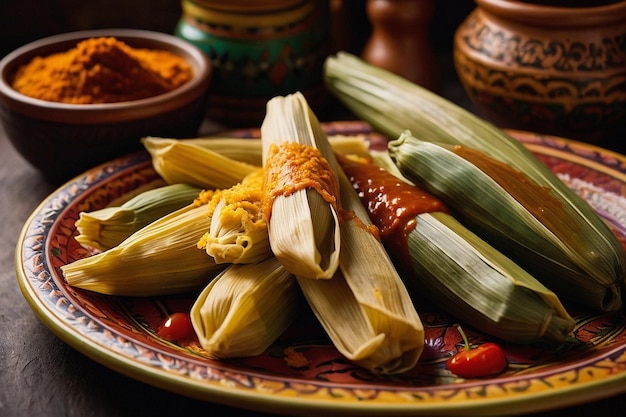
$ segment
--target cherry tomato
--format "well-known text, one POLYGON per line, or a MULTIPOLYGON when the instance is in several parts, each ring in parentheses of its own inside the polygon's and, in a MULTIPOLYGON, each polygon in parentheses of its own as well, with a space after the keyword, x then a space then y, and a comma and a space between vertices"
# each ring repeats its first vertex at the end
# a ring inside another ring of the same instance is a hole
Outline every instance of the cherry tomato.
POLYGON ((176 312, 167 317, 163 323, 159 327, 157 332, 158 336, 169 341, 177 341, 193 337, 195 334, 192 324, 190 315, 186 313, 176 312))
POLYGON ((447 368, 456 375, 463 378, 474 378, 498 374, 504 370, 508 363, 505 355, 501 347, 497 343, 489 342, 474 347, 470 346, 468 339, 461 327, 456 325, 464 341, 465 347, 446 362, 447 368))

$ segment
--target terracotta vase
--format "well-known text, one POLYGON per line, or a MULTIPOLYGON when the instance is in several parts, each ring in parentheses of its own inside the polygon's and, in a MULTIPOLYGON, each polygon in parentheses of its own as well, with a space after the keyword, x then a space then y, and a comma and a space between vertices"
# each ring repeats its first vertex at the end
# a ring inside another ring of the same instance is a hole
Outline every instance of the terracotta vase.
POLYGON ((284 95, 299 91, 303 93, 314 110, 320 109, 326 98, 326 91, 323 84, 322 71, 323 62, 330 52, 330 38, 328 26, 325 20, 327 9, 318 0, 271 0, 262 2, 254 0, 182 0, 183 13, 175 30, 176 35, 191 42, 206 52, 211 60, 214 72, 210 95, 208 116, 214 121, 233 127, 259 126, 264 117, 267 101, 276 95, 284 95))
POLYGON ((435 10, 434 0, 367 0, 366 5, 367 16, 372 26, 372 34, 365 44, 361 55, 363 59, 372 64, 388 70, 404 77, 411 81, 436 92, 440 87, 440 73, 433 50, 431 36, 431 23, 433 19, 435 10))
POLYGON ((611 133, 624 128, 626 119, 626 1, 577 1, 567 6, 558 6, 563 2, 494 0, 475 0, 477 7, 458 27, 454 40, 454 60, 457 73, 468 94, 483 116, 501 127, 514 128, 559 135, 587 141, 600 141, 611 133))

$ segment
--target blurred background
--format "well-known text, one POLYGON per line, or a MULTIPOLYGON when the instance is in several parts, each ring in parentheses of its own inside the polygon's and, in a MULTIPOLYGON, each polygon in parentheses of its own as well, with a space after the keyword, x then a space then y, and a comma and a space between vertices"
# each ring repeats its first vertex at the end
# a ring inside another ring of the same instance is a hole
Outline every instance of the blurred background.
MULTIPOLYGON (((558 117, 549 112, 558 111, 549 108, 551 99, 534 109, 523 107, 518 111, 529 113, 527 117, 536 118, 538 125, 528 125, 519 120, 516 108, 505 110, 495 102, 491 104, 499 112, 504 112, 509 119, 496 120, 481 107, 477 107, 477 99, 485 101, 486 96, 474 95, 471 100, 462 85, 454 65, 453 56, 454 34, 464 20, 476 7, 475 0, 314 0, 334 11, 340 3, 343 13, 330 15, 336 18, 327 22, 331 31, 334 50, 344 50, 360 56, 372 35, 372 20, 366 9, 368 4, 393 4, 399 8, 411 4, 431 15, 427 18, 427 41, 433 56, 403 57, 398 65, 413 69, 420 66, 427 68, 431 74, 439 78, 434 88, 426 84, 422 84, 459 105, 505 128, 516 128, 541 133, 550 133, 574 139, 593 142, 620 151, 626 150, 621 139, 626 128, 622 124, 607 134, 602 132, 595 138, 595 130, 589 135, 567 125, 565 130, 549 129, 542 124, 547 117, 558 117)), ((129 28, 150 30, 174 34, 183 13, 181 0, 135 0, 131 1, 109 0, 51 0, 44 2, 36 0, 0 1, 0 58, 21 45, 47 36, 72 31, 111 28, 129 28)), ((400 31, 406 36, 423 37, 423 28, 414 24, 415 30, 399 29, 399 25, 392 30, 400 31)), ((320 114, 322 120, 345 118, 346 114, 331 107, 330 115, 320 114)), ((616 112, 626 111, 622 108, 623 96, 619 96, 622 101, 611 105, 616 112)), ((614 51, 618 60, 625 52, 614 51)), ((472 76, 465 73, 464 83, 472 76)), ((590 54, 596 45, 590 44, 590 54)), ((504 90, 505 100, 510 91, 504 90)), ((529 1, 525 3, 544 3, 539 1, 529 1)), ((550 68, 550 62, 546 60, 546 68, 550 68)), ((543 95, 552 92, 541 90, 543 95)), ((523 100, 519 106, 526 106, 523 100)), ((490 80, 480 80, 486 84, 490 80)), ((398 15, 405 18, 406 13, 398 15)))
MULTIPOLYGON (((177 22, 182 14, 180 0, 135 0, 131 1, 111 0, 48 0, 44 2, 37 0, 5 0, 0 3, 0 57, 19 46, 42 37, 70 31, 119 27, 152 30, 173 33, 177 22)), ((474 0, 437 0, 432 2, 436 8, 431 27, 433 45, 437 51, 447 52, 451 50, 454 31, 463 18, 474 8, 474 0)), ((350 10, 350 22, 356 30, 352 46, 356 52, 369 36, 370 27, 365 14, 365 0, 342 0, 350 10)))

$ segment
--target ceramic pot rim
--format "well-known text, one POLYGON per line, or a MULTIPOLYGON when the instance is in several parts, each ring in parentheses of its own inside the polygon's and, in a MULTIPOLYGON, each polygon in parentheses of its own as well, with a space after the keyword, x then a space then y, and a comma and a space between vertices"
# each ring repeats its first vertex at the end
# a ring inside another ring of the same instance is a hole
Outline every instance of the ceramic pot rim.
MULTIPOLYGON (((273 12, 293 7, 304 0, 266 0, 262 1, 254 0, 238 0, 229 2, 225 2, 222 0, 196 0, 192 2, 202 6, 225 12, 248 13, 269 12, 273 12)), ((183 3, 187 3, 184 0, 183 3)))
POLYGON ((230 8, 217 6, 214 6, 212 2, 206 2, 182 1, 182 8, 185 15, 192 16, 200 21, 209 23, 213 25, 222 25, 226 27, 243 28, 275 28, 273 27, 284 25, 284 22, 297 22, 303 20, 313 12, 316 6, 315 2, 304 2, 300 1, 290 2, 289 7, 276 9, 267 8, 259 9, 255 14, 255 9, 242 10, 237 7, 230 8))
POLYGON ((511 20, 533 25, 549 25, 555 27, 564 27, 573 26, 578 27, 604 25, 617 22, 626 22, 626 1, 617 1, 599 6, 577 7, 568 7, 551 6, 516 0, 474 0, 478 7, 497 16, 501 16, 511 20))

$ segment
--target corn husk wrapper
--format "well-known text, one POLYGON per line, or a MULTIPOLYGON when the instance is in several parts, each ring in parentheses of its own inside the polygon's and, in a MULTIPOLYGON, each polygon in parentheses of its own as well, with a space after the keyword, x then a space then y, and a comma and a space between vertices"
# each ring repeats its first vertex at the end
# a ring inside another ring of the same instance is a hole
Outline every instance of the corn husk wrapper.
MULTIPOLYGON (((415 366, 424 346, 424 332, 422 324, 404 285, 370 223, 358 197, 345 177, 336 169, 338 165, 333 152, 328 151, 324 153, 339 183, 341 208, 339 265, 331 279, 314 279, 296 274, 299 285, 309 305, 337 349, 349 360, 376 373, 387 374, 401 373, 415 366)), ((275 130, 289 134, 277 134, 276 137, 307 138, 307 143, 314 143, 321 149, 328 149, 328 140, 301 94, 272 99, 275 103, 280 102, 280 106, 268 106, 268 118, 273 121, 275 130)))
MULTIPOLYGON (((260 138, 247 138, 216 136, 208 136, 199 138, 183 139, 186 143, 201 147, 218 153, 228 158, 256 166, 262 166, 262 147, 260 138)), ((362 156, 367 156, 370 151, 370 143, 366 136, 361 134, 349 135, 334 134, 327 137, 334 152, 352 154, 362 156)), ((154 138, 155 141, 161 138, 154 138)))
POLYGON ((339 170, 343 210, 349 210, 348 215, 344 214, 341 229, 342 248, 340 256, 340 269, 355 298, 370 321, 375 337, 382 334, 386 336, 376 352, 361 359, 355 356, 354 361, 376 372, 388 374, 401 373, 414 368, 424 348, 424 329, 417 311, 403 281, 379 238, 377 231, 371 223, 366 210, 345 174, 339 170))
POLYGON ((507 341, 517 343, 529 343, 539 341, 562 342, 570 335, 575 323, 556 294, 508 258, 471 232, 446 212, 418 215, 415 228, 408 234, 408 246, 415 275, 408 283, 429 299, 457 318, 486 333, 507 341))
POLYGON ((424 329, 406 288, 381 244, 356 218, 342 222, 342 242, 341 267, 332 279, 320 280, 298 277, 298 283, 310 307, 339 352, 351 361, 375 373, 386 374, 397 374, 410 370, 416 365, 424 346, 424 329))
MULTIPOLYGON (((289 162, 300 165, 290 167, 283 183, 268 184, 267 178, 264 185, 264 196, 271 202, 264 202, 270 245, 274 254, 285 267, 294 275, 316 279, 329 279, 333 277, 339 262, 340 238, 339 221, 337 211, 338 195, 333 195, 333 190, 322 190, 310 187, 306 180, 314 176, 303 164, 312 162, 312 158, 292 158, 289 162), (289 175, 298 174, 301 179, 296 183, 289 175)), ((303 149, 312 153, 319 151, 322 157, 315 158, 321 165, 325 162, 323 157, 333 152, 327 140, 318 143, 318 138, 325 136, 302 94, 298 93, 287 97, 275 97, 268 102, 266 115, 261 128, 264 168, 268 173, 268 166, 275 166, 274 159, 280 155, 280 151, 291 145, 302 145, 303 149)), ((331 171, 337 167, 330 166, 331 171)))
MULTIPOLYGON (((369 160, 342 157, 341 164, 361 198, 363 205, 371 211, 373 220, 381 231, 383 240, 396 256, 396 261, 408 263, 407 273, 402 277, 419 298, 427 300, 457 318, 486 333, 508 341, 526 343, 542 340, 561 342, 569 335, 575 323, 555 294, 508 258, 463 226, 447 212, 447 207, 433 197, 423 193, 412 184, 405 182, 399 170, 390 172, 369 160), (398 205, 404 205, 408 211, 393 222, 388 221, 389 216, 398 212, 398 205), (419 204, 420 210, 410 208, 414 204, 419 204)), ((387 158, 375 159, 384 163, 387 158)))
MULTIPOLYGON (((477 150, 518 170, 542 187, 550 188, 563 205, 568 217, 565 222, 582 231, 580 240, 588 246, 579 256, 578 263, 586 265, 582 268, 596 287, 613 287, 615 282, 624 283, 626 262, 623 248, 612 232, 587 202, 573 191, 531 153, 524 145, 490 123, 442 97, 386 70, 371 65, 348 53, 340 53, 326 60, 324 74, 326 84, 331 92, 360 118, 371 124, 373 128, 395 140, 407 129, 415 137, 428 142, 460 145, 477 150)), ((609 297, 607 302, 596 300, 596 306, 601 309, 616 309, 615 297, 609 297)), ((559 263, 561 259, 555 259, 553 263, 559 263)))
POLYGON ((587 228, 586 223, 575 222, 567 204, 563 204, 548 188, 541 188, 518 172, 507 170, 507 166, 478 154, 479 159, 469 156, 477 163, 486 165, 481 167, 461 155, 462 148, 454 149, 416 139, 408 132, 390 143, 390 153, 403 174, 437 196, 453 208, 460 221, 529 271, 560 296, 592 308, 604 311, 615 311, 622 306, 620 283, 611 252, 599 251, 598 235, 587 228), (483 169, 499 170, 489 173, 483 169))
POLYGON ((142 143, 151 156, 154 169, 168 184, 184 183, 206 189, 222 189, 229 188, 260 167, 232 159, 212 150, 198 146, 184 140, 150 137, 142 138, 142 143))
POLYGON ((206 207, 191 204, 156 220, 133 234, 117 246, 89 257, 73 261, 61 267, 63 275, 69 285, 104 294, 127 296, 153 296, 177 293, 201 289, 218 273, 226 267, 219 265, 202 250, 197 249, 196 244, 206 229, 207 221, 206 207))
POLYGON ((133 233, 150 223, 165 215, 192 203, 201 190, 186 184, 173 184, 142 192, 119 206, 105 208, 88 212, 81 212, 75 224, 78 234, 75 238, 82 246, 103 251, 111 248, 119 244, 133 233))
POLYGON ((154 179, 136 187, 114 198, 108 203, 107 207, 113 207, 120 206, 124 204, 130 200, 136 197, 140 194, 158 188, 168 185, 162 178, 158 177, 154 179))
POLYGON ((216 263, 256 263, 273 256, 269 243, 267 227, 262 208, 263 192, 263 170, 259 169, 249 175, 240 183, 226 190, 217 190, 208 205, 208 215, 210 219, 209 229, 202 237, 198 243, 198 248, 205 249, 207 254, 213 257, 216 263))
POLYGON ((194 303, 190 312, 192 323, 201 345, 208 355, 218 358, 244 357, 258 355, 266 349, 282 334, 298 315, 301 296, 296 280, 274 257, 257 264, 231 265, 206 286, 194 303))

